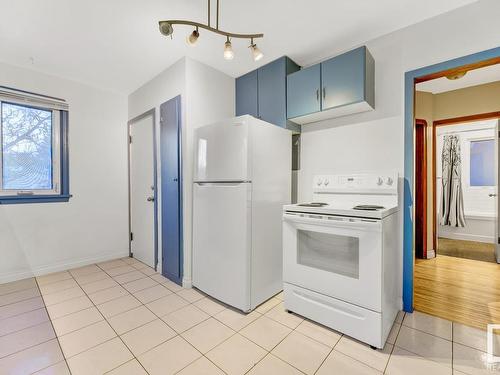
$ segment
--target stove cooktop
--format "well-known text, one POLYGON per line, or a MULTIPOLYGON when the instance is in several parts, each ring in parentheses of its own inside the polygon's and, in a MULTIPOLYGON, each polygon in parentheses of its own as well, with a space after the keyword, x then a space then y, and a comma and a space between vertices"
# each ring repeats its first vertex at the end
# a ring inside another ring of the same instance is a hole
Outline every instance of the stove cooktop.
POLYGON ((331 215, 339 215, 349 217, 374 218, 381 219, 397 211, 399 207, 390 205, 385 205, 359 204, 352 202, 347 202, 337 201, 337 204, 330 203, 326 204, 322 202, 309 202, 286 205, 284 207, 284 211, 293 212, 331 215))

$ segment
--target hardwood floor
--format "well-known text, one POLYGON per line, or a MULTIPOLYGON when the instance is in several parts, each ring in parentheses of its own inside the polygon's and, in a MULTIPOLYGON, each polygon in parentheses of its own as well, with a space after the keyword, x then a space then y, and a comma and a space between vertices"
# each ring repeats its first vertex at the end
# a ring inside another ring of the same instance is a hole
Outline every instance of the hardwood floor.
POLYGON ((500 323, 500 264, 439 255, 431 260, 415 259, 414 284, 414 308, 419 311, 485 330, 488 323, 500 323))
POLYGON ((445 238, 438 238, 437 247, 437 254, 475 260, 496 263, 495 251, 496 245, 492 243, 486 243, 482 242, 458 240, 445 238))

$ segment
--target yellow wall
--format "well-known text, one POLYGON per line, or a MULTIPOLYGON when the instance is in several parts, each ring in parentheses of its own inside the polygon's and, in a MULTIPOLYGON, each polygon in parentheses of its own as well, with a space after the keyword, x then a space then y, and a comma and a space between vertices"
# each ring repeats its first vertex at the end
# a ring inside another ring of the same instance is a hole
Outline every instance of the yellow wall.
POLYGON ((490 83, 436 94, 427 92, 417 91, 415 99, 415 117, 426 121, 428 125, 427 131, 428 163, 428 205, 427 203, 428 216, 427 220, 428 228, 427 245, 429 250, 433 250, 433 232, 434 218, 432 214, 433 194, 432 174, 435 167, 432 163, 432 131, 433 121, 485 113, 500 111, 500 81, 490 83))
POLYGON ((433 95, 433 116, 435 121, 436 120, 466 116, 476 114, 500 111, 500 81, 490 83, 433 95))

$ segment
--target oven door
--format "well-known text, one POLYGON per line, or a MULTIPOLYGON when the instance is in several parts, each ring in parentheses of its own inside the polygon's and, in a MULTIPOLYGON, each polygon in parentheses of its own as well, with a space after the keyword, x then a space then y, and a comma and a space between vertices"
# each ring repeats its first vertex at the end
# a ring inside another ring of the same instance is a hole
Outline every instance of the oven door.
POLYGON ((338 216, 285 212, 283 220, 284 281, 329 296, 363 307, 379 312, 381 311, 382 263, 382 225, 381 220, 371 219, 351 218, 338 216))

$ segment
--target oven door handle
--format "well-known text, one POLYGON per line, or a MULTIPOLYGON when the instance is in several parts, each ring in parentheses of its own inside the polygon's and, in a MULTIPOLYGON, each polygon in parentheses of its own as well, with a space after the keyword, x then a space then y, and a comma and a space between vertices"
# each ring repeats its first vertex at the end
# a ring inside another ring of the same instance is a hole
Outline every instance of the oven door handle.
POLYGON ((376 230, 382 230, 381 220, 365 218, 354 218, 334 216, 315 214, 307 214, 286 212, 283 216, 283 220, 295 223, 311 224, 339 228, 343 228, 376 230))

